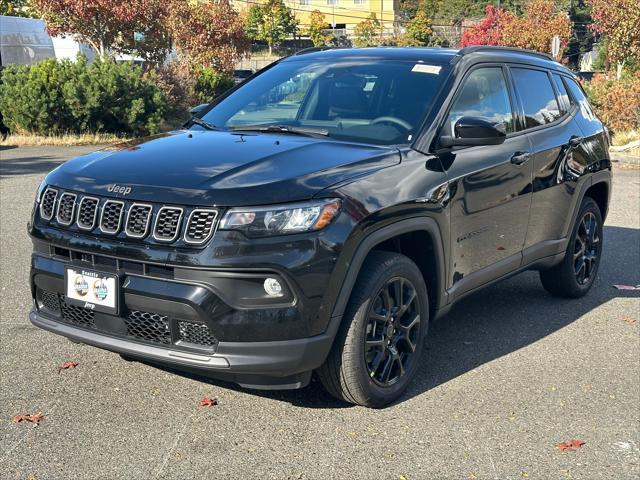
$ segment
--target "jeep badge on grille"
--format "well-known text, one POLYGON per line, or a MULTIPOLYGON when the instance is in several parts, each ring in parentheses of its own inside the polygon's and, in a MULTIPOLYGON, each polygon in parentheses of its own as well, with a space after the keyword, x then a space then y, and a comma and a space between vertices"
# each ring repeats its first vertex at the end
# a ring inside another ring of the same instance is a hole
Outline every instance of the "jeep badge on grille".
POLYGON ((122 194, 124 196, 128 195, 131 192, 132 188, 127 186, 123 186, 115 184, 108 186, 107 190, 110 192, 122 194))

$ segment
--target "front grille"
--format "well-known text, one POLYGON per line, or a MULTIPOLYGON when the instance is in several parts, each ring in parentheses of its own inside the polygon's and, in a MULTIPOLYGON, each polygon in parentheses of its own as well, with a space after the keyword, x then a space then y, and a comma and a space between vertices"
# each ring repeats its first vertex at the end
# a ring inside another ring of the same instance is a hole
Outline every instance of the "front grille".
POLYGON ((80 229, 85 230, 92 230, 95 226, 97 217, 99 200, 94 197, 85 196, 80 202, 78 209, 77 224, 80 229))
POLYGON ((153 235, 156 240, 169 242, 174 240, 178 236, 180 223, 183 212, 182 208, 176 207, 162 207, 159 211, 156 220, 153 235))
POLYGON ((87 328, 95 328, 94 319, 94 311, 78 306, 67 304, 63 295, 59 295, 60 300, 62 319, 64 322, 73 324, 87 328))
POLYGON ((45 220, 49 221, 53 217, 56 199, 58 194, 58 190, 51 188, 47 188, 42 196, 40 207, 40 216, 45 220))
POLYGON ((113 200, 107 200, 103 206, 100 224, 100 228, 102 232, 110 234, 115 234, 119 231, 124 207, 124 202, 113 200))
POLYGON ((213 347, 217 345, 218 341, 211 333, 207 325, 181 321, 179 323, 179 334, 180 340, 194 344, 213 347))
POLYGON ((154 343, 167 344, 171 344, 171 335, 169 321, 166 316, 155 313, 146 312, 142 311, 132 310, 125 320, 128 335, 138 339, 154 343))
POLYGON ((187 243, 200 244, 205 243, 213 233, 214 222, 215 222, 218 212, 215 210, 196 209, 190 214, 185 233, 185 240, 187 243))
POLYGON ((94 229, 99 228, 100 232, 122 239, 125 237, 143 240, 149 243, 161 243, 166 244, 174 242, 194 247, 200 247, 210 240, 215 233, 217 222, 219 218, 219 209, 207 208, 160 205, 105 198, 61 191, 53 187, 47 187, 42 194, 39 209, 40 218, 44 221, 54 223, 59 227, 67 227, 81 231, 96 233, 94 229))
POLYGON ((149 222, 151 217, 152 207, 151 205, 134 203, 130 208, 128 212, 125 230, 127 235, 134 238, 143 238, 147 233, 149 222))

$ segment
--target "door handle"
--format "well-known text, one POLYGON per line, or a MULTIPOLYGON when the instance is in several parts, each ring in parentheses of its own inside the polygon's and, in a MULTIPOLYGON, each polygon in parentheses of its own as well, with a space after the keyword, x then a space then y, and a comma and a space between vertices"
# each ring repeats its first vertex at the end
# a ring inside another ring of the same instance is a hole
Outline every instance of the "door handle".
POLYGON ((511 163, 516 165, 520 165, 526 162, 530 158, 530 154, 527 152, 515 152, 511 158, 511 163))
POLYGON ((582 138, 584 137, 576 136, 575 135, 571 137, 569 141, 569 146, 572 148, 576 148, 581 145, 584 139, 582 138))

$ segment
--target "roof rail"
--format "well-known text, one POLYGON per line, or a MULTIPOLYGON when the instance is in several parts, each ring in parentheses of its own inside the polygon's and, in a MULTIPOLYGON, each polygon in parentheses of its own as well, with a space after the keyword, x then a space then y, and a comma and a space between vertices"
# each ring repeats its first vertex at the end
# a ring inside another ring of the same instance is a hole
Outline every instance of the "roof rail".
POLYGON ((334 49, 343 48, 344 47, 328 46, 318 46, 316 47, 311 47, 303 49, 292 54, 292 56, 296 56, 311 53, 334 49))
POLYGON ((515 53, 519 53, 528 55, 535 56, 542 58, 546 60, 550 60, 555 62, 555 59, 549 54, 532 50, 524 49, 514 47, 502 46, 477 45, 465 47, 459 50, 458 55, 462 56, 480 51, 502 51, 515 53))

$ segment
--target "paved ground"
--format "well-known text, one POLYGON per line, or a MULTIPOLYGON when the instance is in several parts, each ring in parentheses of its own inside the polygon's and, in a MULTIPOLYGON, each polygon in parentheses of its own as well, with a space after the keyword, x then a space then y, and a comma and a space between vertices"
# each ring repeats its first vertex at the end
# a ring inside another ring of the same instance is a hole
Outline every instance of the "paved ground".
POLYGON ((614 197, 605 232, 606 245, 599 277, 590 295, 579 301, 560 301, 545 294, 535 273, 526 273, 494 286, 462 302, 449 316, 433 326, 427 358, 417 381, 399 404, 377 411, 337 404, 315 383, 303 391, 260 395, 122 360, 118 355, 79 345, 32 327, 26 319, 30 303, 27 285, 30 248, 25 228, 35 190, 43 175, 60 161, 90 149, 25 148, 0 151, 1 312, 0 333, 0 477, 4 479, 227 478, 285 478, 300 479, 351 478, 382 479, 469 478, 616 479, 637 478, 640 473, 640 301, 638 293, 614 290, 613 284, 640 284, 640 171, 616 169, 614 197), (38 427, 9 423, 12 415, 42 411, 46 418, 38 427), (586 443, 579 451, 561 453, 555 445, 576 438, 586 443), (220 405, 208 408, 197 406, 203 395, 218 396, 220 405), (70 360, 79 362, 78 368, 57 373, 57 365, 70 360))

